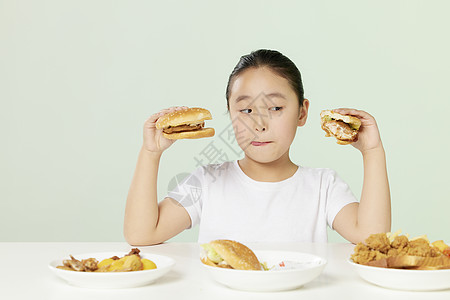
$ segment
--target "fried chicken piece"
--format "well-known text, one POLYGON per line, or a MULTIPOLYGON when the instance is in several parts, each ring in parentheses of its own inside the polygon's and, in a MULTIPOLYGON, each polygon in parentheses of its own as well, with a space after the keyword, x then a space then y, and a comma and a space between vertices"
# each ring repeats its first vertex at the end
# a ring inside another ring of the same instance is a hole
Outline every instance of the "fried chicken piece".
POLYGON ((365 244, 370 248, 374 250, 376 250, 386 255, 391 247, 390 242, 385 233, 379 233, 377 234, 373 234, 368 237, 365 241, 365 244))
POLYGON ((395 237, 391 244, 391 248, 388 253, 388 256, 392 256, 405 255, 408 253, 409 245, 409 240, 407 236, 402 235, 395 237))
POLYGON ((367 265, 369 262, 382 259, 387 257, 386 255, 378 251, 370 249, 370 248, 362 243, 358 243, 355 248, 354 250, 354 254, 351 255, 352 260, 356 263, 367 265))
POLYGON ((387 257, 398 256, 400 252, 399 251, 398 249, 392 248, 388 250, 387 257))
POLYGON ((409 242, 409 248, 407 254, 409 255, 427 257, 436 257, 441 255, 441 253, 432 247, 427 240, 423 239, 418 239, 409 242))
POLYGON ((402 249, 408 246, 409 245, 409 241, 407 236, 403 235, 400 235, 396 237, 395 238, 391 244, 392 247, 398 249, 402 249))
POLYGON ((373 234, 366 239, 365 244, 360 243, 354 248, 354 253, 351 257, 354 262, 357 263, 376 267, 418 269, 422 270, 450 268, 450 261, 439 249, 434 246, 425 238, 417 238, 410 241, 407 236, 396 236, 391 244, 385 233, 373 234))

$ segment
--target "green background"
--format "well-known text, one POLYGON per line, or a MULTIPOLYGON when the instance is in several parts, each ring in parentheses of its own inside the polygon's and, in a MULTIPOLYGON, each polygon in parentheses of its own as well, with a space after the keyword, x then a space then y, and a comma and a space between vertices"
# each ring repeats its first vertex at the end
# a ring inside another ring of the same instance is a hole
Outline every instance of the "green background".
MULTIPOLYGON (((201 159, 208 164, 203 152, 213 145, 223 157, 236 160, 238 149, 220 139, 219 135, 229 129, 230 121, 226 111, 225 88, 229 74, 241 55, 260 48, 277 49, 292 59, 302 72, 306 96, 311 102, 308 124, 299 130, 291 149, 291 156, 296 163, 307 166, 333 168, 350 186, 356 196, 360 195, 363 171, 360 152, 350 146, 340 146, 325 136, 318 123, 321 109, 352 107, 368 111, 378 122, 386 152, 392 199, 393 230, 401 229, 412 236, 428 234, 429 238, 450 241, 449 224, 450 201, 449 196, 450 143, 448 137, 450 42, 448 37, 450 25, 450 3, 446 1, 89 1, 0 1, 0 241, 124 241, 122 232, 125 201, 142 141, 142 126, 147 117, 164 108, 177 105, 200 106, 210 110, 215 118, 207 123, 219 133, 211 139, 177 141, 162 157, 157 193, 163 198, 170 182, 175 176, 192 171, 201 159)), ((179 241, 196 241, 198 231, 196 227, 172 239, 179 241)), ((343 241, 335 232, 330 232, 330 241, 343 241)))

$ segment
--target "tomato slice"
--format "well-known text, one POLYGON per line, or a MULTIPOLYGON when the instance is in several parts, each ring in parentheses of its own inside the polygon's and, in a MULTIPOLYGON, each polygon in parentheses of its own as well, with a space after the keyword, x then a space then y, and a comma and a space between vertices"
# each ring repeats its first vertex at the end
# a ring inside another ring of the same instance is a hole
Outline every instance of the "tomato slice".
POLYGON ((448 248, 444 249, 443 254, 449 257, 450 257, 450 247, 446 247, 448 248))

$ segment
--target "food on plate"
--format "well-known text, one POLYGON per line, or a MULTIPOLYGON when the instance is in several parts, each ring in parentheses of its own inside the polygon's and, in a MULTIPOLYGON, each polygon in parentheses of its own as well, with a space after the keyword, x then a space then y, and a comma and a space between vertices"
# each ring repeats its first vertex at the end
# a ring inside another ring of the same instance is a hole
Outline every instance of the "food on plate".
POLYGON ((228 240, 215 240, 201 245, 204 251, 202 253, 201 260, 204 264, 217 267, 241 270, 264 270, 264 269, 253 251, 246 246, 236 241, 228 240))
POLYGON ((445 244, 443 240, 439 240, 434 242, 433 241, 432 245, 437 248, 445 255, 449 256, 450 258, 450 247, 446 244, 445 244))
POLYGON ((450 257, 450 247, 447 247, 443 252, 443 254, 449 257, 450 257))
POLYGON ((96 259, 92 258, 85 259, 81 260, 82 261, 75 259, 71 254, 70 256, 71 260, 64 260, 63 262, 63 266, 57 266, 57 268, 67 270, 75 271, 88 272, 92 272, 98 270, 98 265, 97 267, 98 262, 96 259))
POLYGON ((400 235, 398 230, 396 233, 380 233, 370 235, 365 241, 365 243, 358 243, 355 247, 351 258, 354 262, 359 264, 377 267, 419 270, 427 270, 450 269, 450 257, 446 253, 447 245, 442 241, 437 241, 431 244, 426 236, 422 236, 410 239, 407 235, 400 235))
POLYGON ((142 259, 141 259, 143 266, 143 270, 148 270, 155 269, 157 268, 156 264, 152 261, 148 259, 144 259, 146 258, 142 259))
POLYGON ((214 136, 215 132, 214 128, 204 128, 205 122, 203 121, 212 119, 211 113, 207 109, 201 108, 186 108, 169 113, 160 117, 156 123, 156 129, 163 129, 163 136, 169 139, 194 139, 214 136))
POLYGON ((349 144, 357 141, 358 137, 358 133, 361 125, 360 119, 356 117, 348 115, 343 115, 335 112, 331 110, 325 110, 320 113, 321 121, 321 125, 322 129, 326 132, 326 136, 329 137, 333 136, 337 139, 337 143, 341 145, 349 144))
POLYGON ((132 271, 136 271, 143 270, 143 264, 141 261, 140 257, 134 254, 134 255, 125 256, 121 258, 115 260, 110 264, 98 269, 99 272, 113 272, 132 271))
POLYGON ((71 259, 63 260, 63 266, 57 266, 57 268, 66 270, 84 272, 123 272, 156 269, 157 267, 155 263, 148 259, 140 258, 140 250, 134 247, 129 253, 121 258, 116 256, 109 258, 104 259, 100 262, 94 258, 90 258, 79 260, 70 255, 71 259))

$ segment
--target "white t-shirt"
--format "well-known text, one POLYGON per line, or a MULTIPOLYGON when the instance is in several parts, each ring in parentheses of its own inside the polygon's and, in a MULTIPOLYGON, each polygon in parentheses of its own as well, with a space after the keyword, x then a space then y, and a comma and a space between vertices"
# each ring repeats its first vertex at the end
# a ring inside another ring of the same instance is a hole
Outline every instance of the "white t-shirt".
POLYGON ((261 182, 253 180, 243 172, 236 161, 219 164, 212 164, 199 167, 181 182, 166 195, 176 200, 187 210, 192 222, 191 227, 200 224, 198 242, 203 243, 218 239, 228 239, 244 242, 327 242, 327 225, 332 228, 333 221, 338 212, 346 205, 357 201, 347 184, 331 169, 319 168, 299 167, 295 174, 289 178, 279 182, 261 182))

